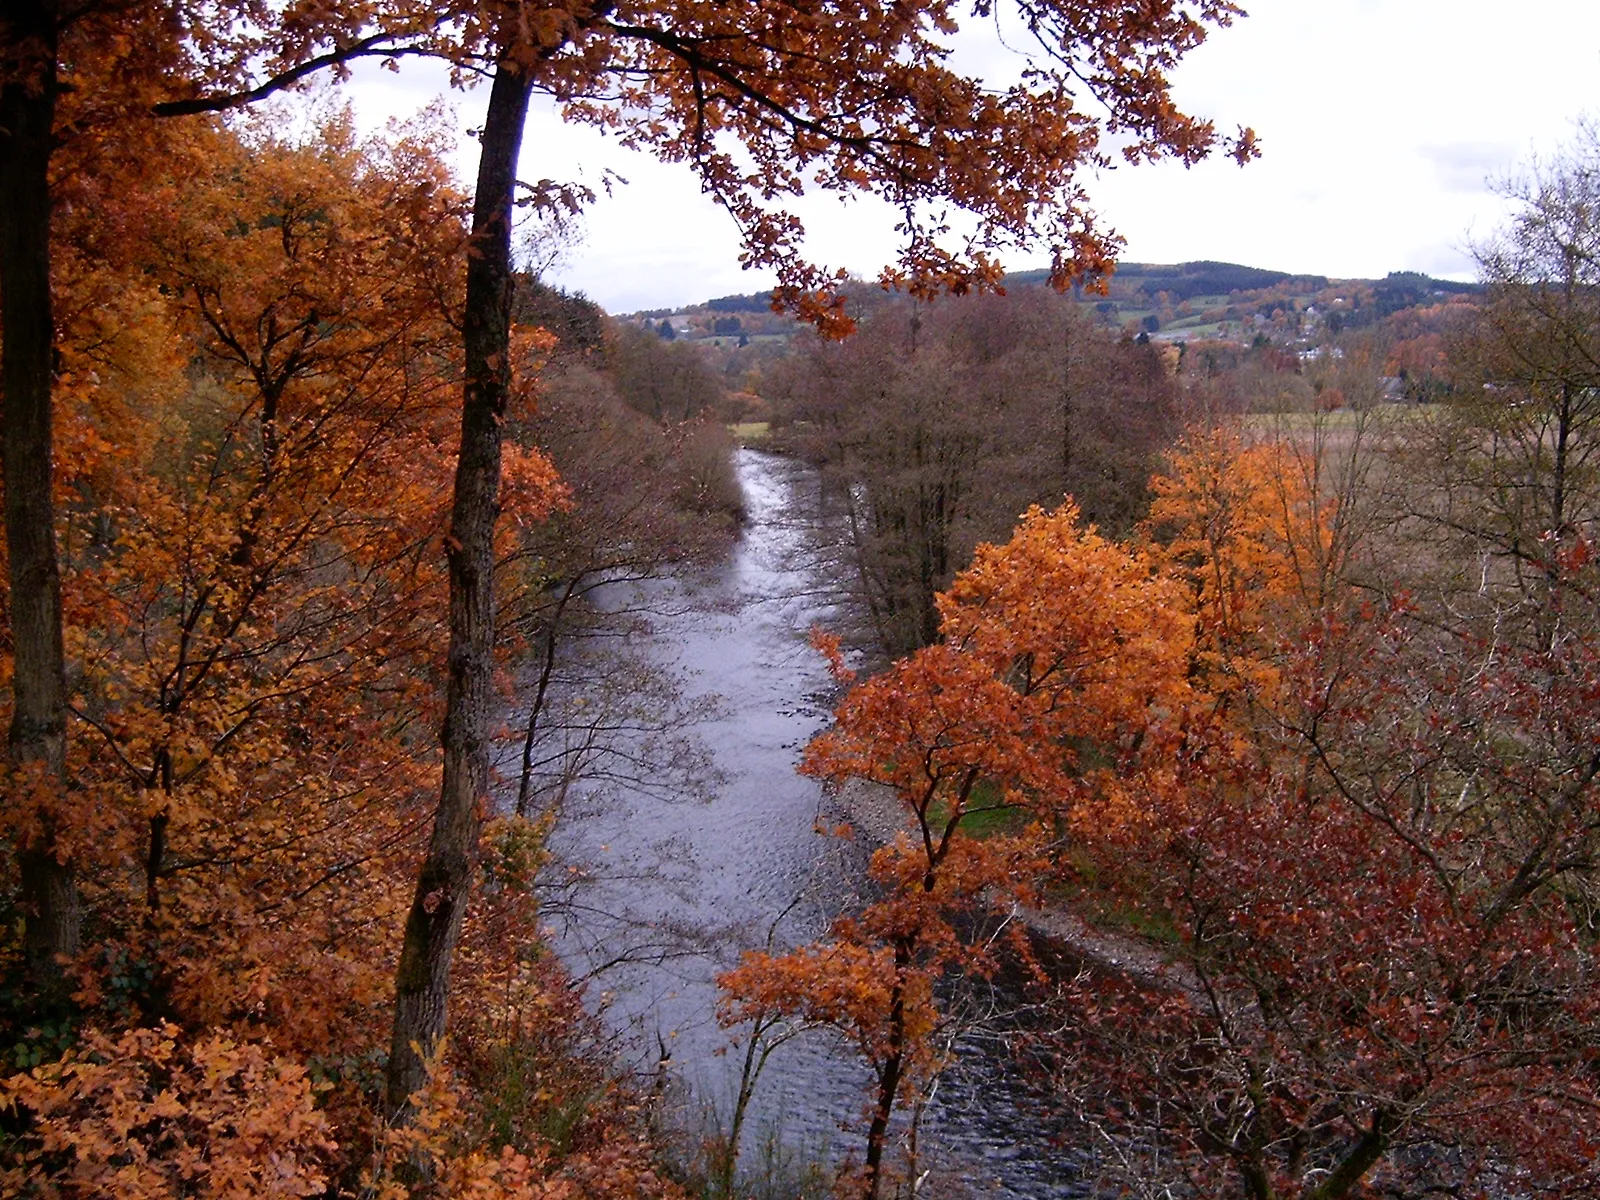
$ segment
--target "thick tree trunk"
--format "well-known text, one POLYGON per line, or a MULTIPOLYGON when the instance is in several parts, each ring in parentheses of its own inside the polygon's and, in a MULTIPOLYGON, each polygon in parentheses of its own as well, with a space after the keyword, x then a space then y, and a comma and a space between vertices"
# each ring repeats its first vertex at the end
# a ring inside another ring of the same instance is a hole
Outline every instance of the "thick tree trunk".
MULTIPOLYGON (((54 346, 50 272, 50 205, 48 177, 56 96, 57 6, 52 0, 33 0, 0 6, 0 51, 10 72, 0 91, 0 319, 3 323, 0 369, 4 398, 3 464, 10 593, 10 622, 14 648, 13 715, 8 737, 9 757, 20 787, 28 775, 60 788, 65 785, 66 707, 60 585, 52 495, 52 385, 54 346)), ((72 864, 58 860, 48 828, 43 839, 17 849, 26 911, 26 951, 32 979, 47 993, 62 983, 61 959, 78 953, 81 915, 72 864)))
POLYGON ((426 1081, 426 1062, 445 1032, 451 966, 472 884, 488 787, 494 624, 492 581, 494 528, 498 507, 503 422, 510 386, 509 339, 511 289, 510 235, 516 167, 530 94, 529 72, 506 56, 497 64, 481 145, 464 315, 465 379, 462 431, 449 539, 450 639, 443 747, 443 783, 431 839, 409 914, 397 976, 395 1016, 386 1081, 386 1111, 392 1123, 407 1124, 414 1114, 408 1098, 426 1081))

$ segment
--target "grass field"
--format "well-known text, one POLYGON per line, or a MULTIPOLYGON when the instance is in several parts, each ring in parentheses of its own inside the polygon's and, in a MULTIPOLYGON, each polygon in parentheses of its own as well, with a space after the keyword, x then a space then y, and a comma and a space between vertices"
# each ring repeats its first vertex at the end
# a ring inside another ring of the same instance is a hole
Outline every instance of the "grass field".
POLYGON ((1317 430, 1352 429, 1361 425, 1432 419, 1443 406, 1399 403, 1379 405, 1363 409, 1344 408, 1328 411, 1276 412, 1246 414, 1242 419, 1244 429, 1256 433, 1305 433, 1317 430))
POLYGON ((770 422, 759 421, 730 424, 729 429, 735 440, 743 445, 750 446, 759 445, 767 440, 770 432, 770 422))

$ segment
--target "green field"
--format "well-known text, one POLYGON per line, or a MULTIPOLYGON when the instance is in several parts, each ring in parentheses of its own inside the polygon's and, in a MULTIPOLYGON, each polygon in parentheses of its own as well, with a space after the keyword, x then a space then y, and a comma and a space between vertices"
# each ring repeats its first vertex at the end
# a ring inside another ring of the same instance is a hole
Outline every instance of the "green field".
POLYGON ((735 440, 743 445, 752 446, 761 444, 768 439, 770 432, 770 423, 764 421, 734 423, 728 427, 735 440))

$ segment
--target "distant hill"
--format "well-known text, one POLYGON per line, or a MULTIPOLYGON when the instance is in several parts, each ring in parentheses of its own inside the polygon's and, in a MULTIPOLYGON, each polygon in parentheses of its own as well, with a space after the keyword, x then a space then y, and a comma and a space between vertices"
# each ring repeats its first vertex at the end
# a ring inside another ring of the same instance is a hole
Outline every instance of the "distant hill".
MULTIPOLYGON (((1119 264, 1111 280, 1126 289, 1141 288, 1153 295, 1159 291, 1167 291, 1174 300, 1186 300, 1208 295, 1227 295, 1235 291, 1248 291, 1268 288, 1287 283, 1302 285, 1308 290, 1319 290, 1329 285, 1327 277, 1298 275, 1236 264, 1208 261, 1197 261, 1172 265, 1129 263, 1119 264)), ((1048 269, 1009 274, 1006 278, 1007 284, 1023 285, 1044 283, 1048 278, 1048 269)))
MULTIPOLYGON (((1093 306, 1102 324, 1169 339, 1212 338, 1296 342, 1370 326, 1408 308, 1428 306, 1479 290, 1476 284, 1436 279, 1416 272, 1394 272, 1380 280, 1342 279, 1272 270, 1239 264, 1203 260, 1174 264, 1121 263, 1107 282, 1106 295, 1078 292, 1080 301, 1093 306)), ((659 309, 625 316, 624 320, 669 322, 678 334, 692 338, 783 340, 798 327, 790 316, 771 313, 769 292, 724 296, 674 310, 659 309)), ((1044 285, 1049 271, 1029 270, 1006 275, 1008 288, 1044 285)))
MULTIPOLYGON (((1435 279, 1415 272, 1392 272, 1382 280, 1338 279, 1211 261, 1198 261, 1176 264, 1121 263, 1107 281, 1104 297, 1079 292, 1081 301, 1094 305, 1102 322, 1166 339, 1220 338, 1237 341, 1266 337, 1269 341, 1301 345, 1343 332, 1372 326, 1405 309, 1430 306, 1480 290, 1477 284, 1435 279)), ((1040 269, 1006 276, 1007 286, 1043 285, 1049 272, 1040 269)))

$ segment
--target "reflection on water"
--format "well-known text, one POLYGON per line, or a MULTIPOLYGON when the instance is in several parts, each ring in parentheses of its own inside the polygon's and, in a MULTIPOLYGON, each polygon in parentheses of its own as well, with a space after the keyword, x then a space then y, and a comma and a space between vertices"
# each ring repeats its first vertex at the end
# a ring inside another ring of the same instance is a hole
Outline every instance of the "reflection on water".
MULTIPOLYGON (((815 832, 820 821, 833 821, 818 783, 795 773, 801 749, 826 722, 833 685, 822 660, 806 643, 809 626, 835 618, 826 551, 838 539, 822 513, 814 474, 788 459, 741 449, 737 464, 750 522, 726 564, 679 578, 615 585, 600 592, 599 603, 613 611, 647 614, 629 627, 618 671, 637 670, 676 683, 678 711, 694 714, 692 734, 715 773, 703 797, 686 781, 677 795, 650 771, 649 721, 617 722, 612 749, 635 767, 636 787, 617 783, 627 773, 574 785, 571 812, 557 840, 563 861, 586 864, 586 884, 575 892, 555 942, 575 975, 595 977, 591 992, 614 1029, 626 1034, 641 1067, 666 1059, 692 1103, 730 1110, 737 1056, 719 1054, 729 1037, 715 1025, 715 974, 773 935, 780 946, 818 938, 832 915, 849 904, 861 850, 815 832)), ((961 1193, 1038 1197, 1072 1195, 1073 1156, 1062 1151, 998 1056, 977 1051, 946 1076, 922 1130, 924 1152, 945 1164, 926 1194, 961 1193)), ((867 1072, 847 1049, 825 1034, 807 1034, 775 1051, 756 1097, 752 1128, 778 1127, 786 1140, 812 1153, 856 1149, 855 1118, 864 1105, 867 1072)))

